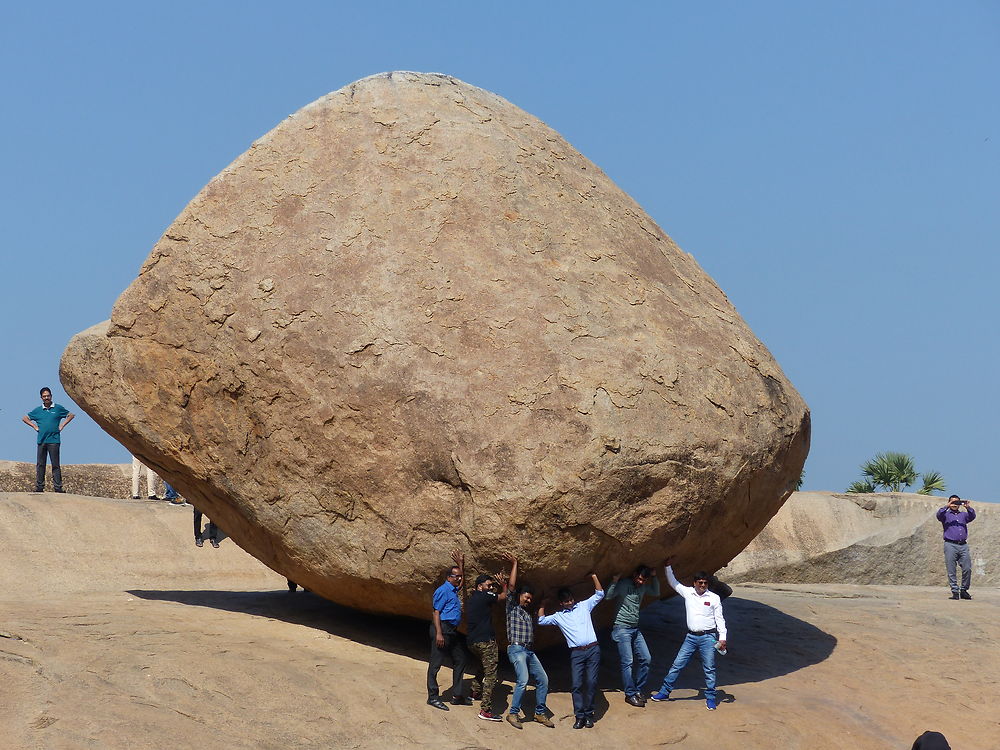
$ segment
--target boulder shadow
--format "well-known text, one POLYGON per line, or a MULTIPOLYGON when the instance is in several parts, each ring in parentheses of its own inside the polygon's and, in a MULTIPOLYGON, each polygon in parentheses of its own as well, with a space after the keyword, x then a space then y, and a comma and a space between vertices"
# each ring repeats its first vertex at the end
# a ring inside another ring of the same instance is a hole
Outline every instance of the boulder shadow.
POLYGON ((257 616, 309 627, 392 653, 427 662, 430 646, 428 623, 410 617, 371 614, 339 605, 309 592, 301 591, 293 593, 286 589, 277 591, 162 590, 128 590, 129 594, 145 600, 171 602, 257 616))
MULTIPOLYGON (((131 590, 127 593, 149 601, 167 601, 253 615, 305 626, 399 655, 426 662, 430 646, 427 622, 407 617, 371 614, 339 605, 308 592, 187 590, 131 590)), ((736 685, 767 680, 809 667, 828 658, 838 643, 836 638, 815 626, 760 602, 733 596, 725 600, 725 615, 731 635, 729 655, 716 657, 718 684, 731 690, 736 685)), ((677 597, 653 603, 642 611, 640 626, 653 658, 646 692, 657 691, 687 631, 683 604, 677 597)), ((595 705, 595 718, 600 720, 613 702, 624 702, 617 648, 606 629, 599 633, 602 655, 595 705)), ((550 692, 571 692, 571 681, 568 648, 563 644, 538 651, 539 657, 549 677, 550 692)), ((685 690, 675 698, 700 698, 704 680, 698 656, 694 656, 675 684, 675 690, 685 690)), ((508 708, 515 676, 505 654, 505 644, 501 641, 499 679, 494 696, 495 712, 508 708)), ((534 685, 530 681, 521 709, 534 710, 534 685)), ((450 698, 450 680, 443 674, 451 665, 447 661, 439 678, 445 699, 450 698)), ((733 693, 720 691, 719 702, 735 702, 733 693)), ((497 632, 503 638, 502 621, 498 623, 497 632)), ((474 667, 471 661, 466 673, 471 675, 474 667)))
MULTIPOLYGON (((830 656, 838 643, 835 637, 813 625, 760 602, 733 596, 725 600, 724 609, 729 637, 728 655, 716 657, 717 679, 719 685, 731 686, 762 681, 785 675, 822 662, 830 656)), ((639 621, 652 657, 652 665, 647 688, 653 692, 659 688, 687 632, 683 602, 676 597, 657 602, 643 610, 639 621)), ((705 686, 700 660, 696 654, 682 672, 675 687, 699 690, 705 686)), ((617 661, 615 646, 608 637, 608 653, 617 661)), ((732 702, 736 698, 728 692, 719 702, 732 702)))

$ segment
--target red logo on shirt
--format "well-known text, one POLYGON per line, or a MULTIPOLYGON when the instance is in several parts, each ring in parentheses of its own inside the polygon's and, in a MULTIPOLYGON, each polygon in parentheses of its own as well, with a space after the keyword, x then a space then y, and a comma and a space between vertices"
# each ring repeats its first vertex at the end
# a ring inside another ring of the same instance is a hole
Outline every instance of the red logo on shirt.
POLYGON ((704 603, 703 601, 704 606, 711 606, 711 603, 709 601, 705 601, 704 603))

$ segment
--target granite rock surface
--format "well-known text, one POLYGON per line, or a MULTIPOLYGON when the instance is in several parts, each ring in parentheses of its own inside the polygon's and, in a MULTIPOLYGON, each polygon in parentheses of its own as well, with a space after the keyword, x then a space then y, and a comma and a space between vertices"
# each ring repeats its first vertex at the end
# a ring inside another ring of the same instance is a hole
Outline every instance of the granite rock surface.
POLYGON ((167 230, 105 322, 74 336, 62 358, 61 377, 67 392, 105 429, 220 524, 237 543, 270 567, 336 602, 375 611, 429 617, 429 596, 455 548, 465 551, 470 572, 498 569, 507 550, 522 559, 522 577, 545 587, 584 580, 591 569, 605 577, 672 552, 679 570, 722 567, 763 528, 795 486, 809 446, 808 407, 717 285, 609 178, 545 124, 500 97, 441 74, 396 73, 369 77, 321 98, 286 119, 205 186, 167 230))

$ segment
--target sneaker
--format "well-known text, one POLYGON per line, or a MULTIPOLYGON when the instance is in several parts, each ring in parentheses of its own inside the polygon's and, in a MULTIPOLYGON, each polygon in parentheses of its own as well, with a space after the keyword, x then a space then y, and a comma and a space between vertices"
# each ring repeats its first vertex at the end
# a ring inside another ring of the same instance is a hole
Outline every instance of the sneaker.
POLYGON ((658 692, 651 695, 650 699, 654 701, 659 702, 667 701, 671 700, 669 691, 662 691, 662 690, 658 692))
POLYGON ((439 696, 430 696, 427 701, 427 704, 435 708, 446 711, 450 710, 447 705, 443 702, 439 696))
POLYGON ((219 542, 215 539, 211 539, 210 541, 213 548, 219 548, 219 542))
POLYGON ((137 495, 132 495, 131 498, 133 500, 139 500, 141 496, 137 495))
POLYGON ((482 692, 477 690, 473 690, 472 692, 471 690, 471 698, 475 701, 481 700, 482 696, 482 692))
POLYGON ((555 726, 551 720, 546 714, 542 713, 535 713, 534 716, 534 720, 539 723, 549 728, 554 728, 555 726))
POLYGON ((956 600, 960 599, 960 596, 958 592, 953 592, 950 597, 951 600, 956 600))
POLYGON ((501 721, 500 717, 488 711, 482 710, 478 713, 478 718, 488 721, 497 722, 501 721))
POLYGON ((204 541, 199 538, 195 540, 195 543, 198 548, 203 547, 204 541))
POLYGON ((716 710, 717 706, 717 701, 713 698, 707 698, 706 701, 706 708, 709 710, 716 710))
POLYGON ((523 726, 518 715, 513 713, 508 713, 506 717, 507 722, 512 726, 517 729, 522 729, 523 726))
POLYGON ((962 590, 960 593, 960 598, 964 600, 971 600, 972 598, 971 594, 966 590, 962 590))
POLYGON ((157 495, 153 494, 152 494, 148 496, 149 501, 150 500, 158 500, 160 499, 157 495))

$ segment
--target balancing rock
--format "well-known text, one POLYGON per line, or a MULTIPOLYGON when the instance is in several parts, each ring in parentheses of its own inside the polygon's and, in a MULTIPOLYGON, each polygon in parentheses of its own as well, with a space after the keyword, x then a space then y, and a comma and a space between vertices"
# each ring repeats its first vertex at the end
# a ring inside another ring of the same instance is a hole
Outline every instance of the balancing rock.
POLYGON ((543 587, 583 581, 592 569, 603 578, 673 553, 680 571, 722 567, 754 538, 794 489, 809 446, 809 412, 803 401, 715 283, 609 178, 546 125, 500 97, 444 75, 397 72, 366 78, 320 99, 287 118, 205 186, 167 230, 105 322, 74 336, 62 358, 61 377, 66 390, 100 425, 218 523, 236 543, 280 573, 336 602, 373 611, 430 617, 430 595, 455 548, 465 551, 469 573, 499 570, 507 551, 520 556, 522 578, 543 587))

